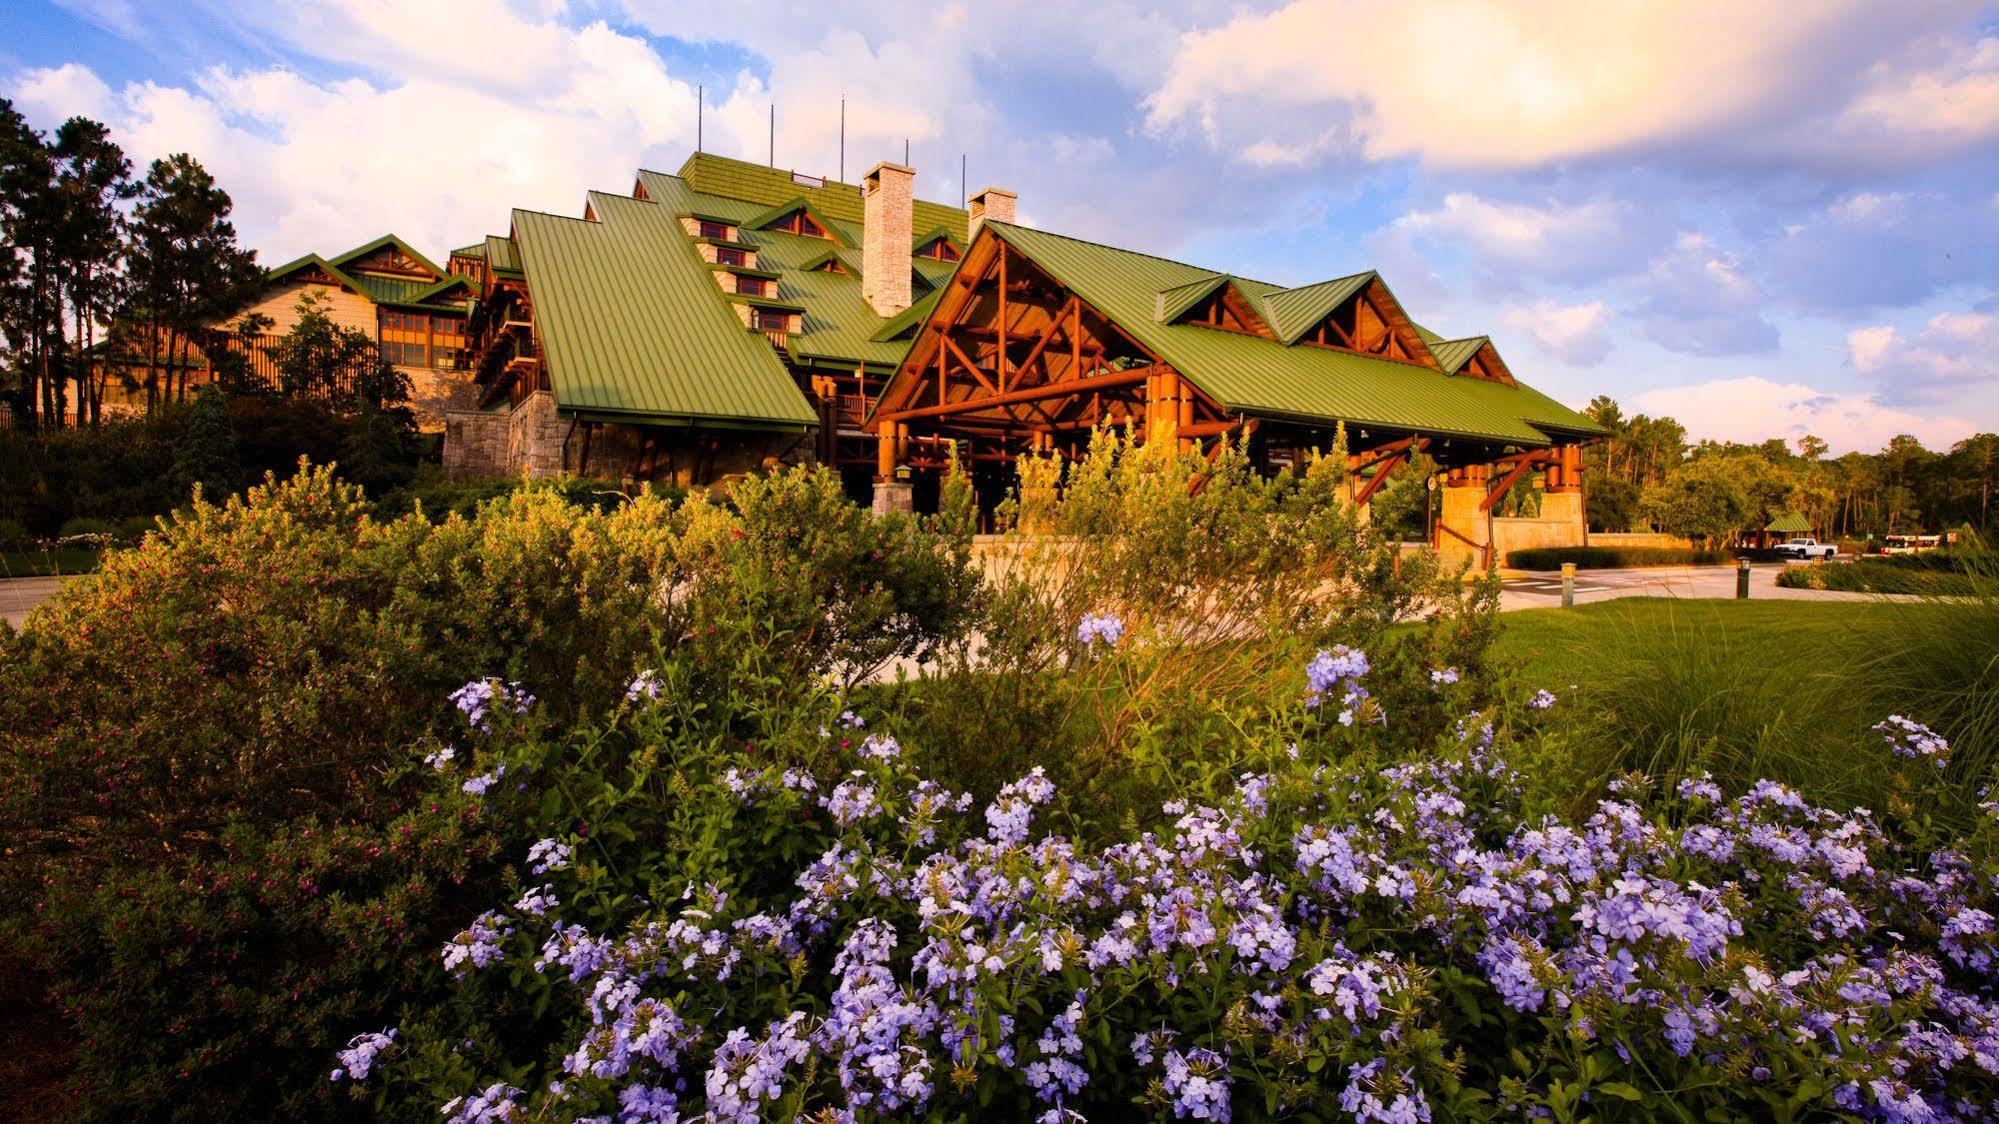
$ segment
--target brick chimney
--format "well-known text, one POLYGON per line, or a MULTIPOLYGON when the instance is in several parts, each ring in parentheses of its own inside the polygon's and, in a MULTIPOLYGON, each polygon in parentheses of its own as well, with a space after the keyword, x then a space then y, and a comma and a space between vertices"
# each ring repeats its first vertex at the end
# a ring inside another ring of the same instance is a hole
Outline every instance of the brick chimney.
POLYGON ((862 259, 862 296, 880 316, 889 318, 907 309, 912 304, 913 169, 897 163, 881 162, 866 173, 861 184, 864 206, 864 239, 862 259))
POLYGON ((1011 224, 1015 222, 1016 193, 1002 188, 987 187, 972 196, 969 202, 968 244, 975 239, 985 220, 991 219, 1011 224))

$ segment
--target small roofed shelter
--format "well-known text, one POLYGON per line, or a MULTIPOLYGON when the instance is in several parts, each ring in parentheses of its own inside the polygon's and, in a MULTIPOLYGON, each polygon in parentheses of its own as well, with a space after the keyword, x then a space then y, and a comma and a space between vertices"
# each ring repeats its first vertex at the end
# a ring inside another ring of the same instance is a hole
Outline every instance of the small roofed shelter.
POLYGON ((909 505, 914 476, 941 468, 950 442, 973 467, 1008 465, 1021 455, 1074 456, 1097 426, 1128 426, 1142 443, 1172 442, 1177 450, 1212 450, 1220 440, 1243 439, 1259 468, 1278 472, 1334 445, 1341 426, 1348 442, 1351 500, 1362 507, 1417 453, 1427 454, 1445 471, 1434 543, 1440 554, 1489 569, 1511 545, 1582 545, 1585 531, 1580 445, 1605 433, 1593 420, 1518 382, 1488 337, 1446 340, 1411 320, 1381 275, 1369 271, 1291 289, 989 218, 978 223, 951 279, 885 329, 909 346, 866 421, 878 441, 876 507, 909 505), (1546 488, 1539 517, 1523 542, 1495 534, 1494 508, 1512 487, 1537 475, 1546 488))
POLYGON ((1752 533, 1752 545, 1758 548, 1766 548, 1795 537, 1813 535, 1813 529, 1804 516, 1795 512, 1786 512, 1776 516, 1759 531, 1752 533))

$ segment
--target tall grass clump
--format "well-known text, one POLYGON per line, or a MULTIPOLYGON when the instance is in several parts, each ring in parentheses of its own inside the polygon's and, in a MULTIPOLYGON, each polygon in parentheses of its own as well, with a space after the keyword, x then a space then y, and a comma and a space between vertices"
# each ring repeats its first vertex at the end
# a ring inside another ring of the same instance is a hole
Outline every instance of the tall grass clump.
POLYGON ((1878 682, 1896 708, 1932 725, 1955 746, 1950 772, 1963 805, 1959 814, 1969 815, 1980 791, 1999 777, 1999 555, 1982 551, 1963 554, 1959 577, 1964 584, 1951 593, 1932 593, 1887 615, 1894 624, 1877 634, 1878 647, 1859 669, 1865 679, 1878 682))

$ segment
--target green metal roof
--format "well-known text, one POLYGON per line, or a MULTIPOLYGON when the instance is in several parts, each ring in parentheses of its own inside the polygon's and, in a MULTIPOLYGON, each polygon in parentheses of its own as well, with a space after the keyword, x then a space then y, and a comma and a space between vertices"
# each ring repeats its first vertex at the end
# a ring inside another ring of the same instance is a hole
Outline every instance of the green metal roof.
MULTIPOLYGON (((799 176, 794 172, 706 153, 694 153, 682 166, 677 176, 695 192, 715 198, 752 203, 766 209, 802 197, 833 222, 847 227, 842 236, 851 235, 850 244, 859 245, 858 230, 865 217, 859 185, 799 176)), ((926 230, 943 225, 963 245, 969 218, 962 208, 920 199, 913 202, 912 230, 926 230)))
POLYGON ((808 428, 816 424, 816 415, 763 335, 746 329, 728 304, 676 218, 690 209, 685 190, 676 180, 646 184, 652 202, 598 193, 589 195, 595 222, 524 211, 513 212, 520 259, 532 287, 538 329, 557 406, 569 412, 808 428))
MULTIPOLYGON (((1546 445, 1554 434, 1596 435, 1604 432, 1596 423, 1530 388, 1449 375, 1424 366, 1184 324, 1163 323, 1158 316, 1162 292, 1217 287, 1219 274, 1195 266, 990 220, 985 226, 1121 327, 1229 411, 1311 422, 1334 421, 1530 445, 1546 445)), ((1264 308, 1288 291, 1265 283, 1222 277, 1264 308)), ((1285 320, 1325 301, 1326 290, 1296 299, 1285 320)), ((1328 290, 1332 282, 1306 288, 1328 290)))
POLYGON ((1285 344, 1294 343, 1340 305, 1379 276, 1374 271, 1362 273, 1270 294, 1263 302, 1266 314, 1278 339, 1285 344))
POLYGON ((483 241, 454 249, 449 252, 449 257, 462 257, 483 259, 485 255, 485 245, 483 241))
POLYGON ((1809 534, 1813 528, 1802 515, 1795 513, 1784 513, 1773 519, 1763 530, 1770 533, 1793 534, 1809 534))
POLYGON ((510 237, 489 235, 485 240, 485 257, 490 267, 496 272, 519 275, 522 271, 515 242, 510 237))

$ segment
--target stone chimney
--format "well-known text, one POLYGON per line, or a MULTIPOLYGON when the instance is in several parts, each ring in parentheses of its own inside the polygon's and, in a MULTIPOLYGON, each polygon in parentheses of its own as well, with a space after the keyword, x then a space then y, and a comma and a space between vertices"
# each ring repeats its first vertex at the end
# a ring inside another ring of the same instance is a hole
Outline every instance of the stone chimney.
POLYGON ((864 239, 862 259, 862 295, 880 317, 891 317, 907 309, 912 304, 913 169, 897 163, 881 162, 866 173, 861 184, 864 206, 864 239))
POLYGON ((968 206, 969 219, 967 245, 975 239, 985 220, 991 219, 1011 224, 1015 222, 1016 193, 1002 188, 986 187, 971 197, 968 206))

